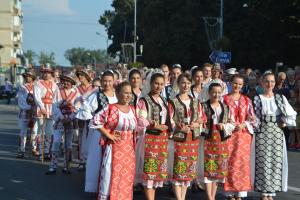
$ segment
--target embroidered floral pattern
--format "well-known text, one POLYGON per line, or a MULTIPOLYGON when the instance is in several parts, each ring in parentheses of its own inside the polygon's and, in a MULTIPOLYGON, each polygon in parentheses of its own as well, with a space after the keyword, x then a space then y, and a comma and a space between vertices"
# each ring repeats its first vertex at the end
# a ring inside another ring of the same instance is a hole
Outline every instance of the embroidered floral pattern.
POLYGON ((155 172, 159 171, 158 170, 158 164, 157 160, 150 158, 148 159, 146 159, 145 162, 144 167, 144 171, 148 173, 155 172))

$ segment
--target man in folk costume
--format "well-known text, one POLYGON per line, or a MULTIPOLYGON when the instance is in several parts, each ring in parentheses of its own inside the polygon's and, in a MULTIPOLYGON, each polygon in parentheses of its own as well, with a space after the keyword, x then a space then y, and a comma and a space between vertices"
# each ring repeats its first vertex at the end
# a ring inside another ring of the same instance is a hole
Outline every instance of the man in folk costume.
MULTIPOLYGON (((34 132, 33 127, 35 122, 34 116, 34 112, 36 109, 36 107, 33 94, 33 89, 34 81, 37 77, 31 72, 26 72, 22 74, 25 80, 25 84, 21 86, 20 87, 17 95, 18 97, 18 105, 20 109, 19 116, 20 137, 19 144, 19 148, 17 156, 17 158, 23 158, 24 156, 26 143, 27 135, 27 130, 29 129, 34 132)), ((36 147, 35 136, 36 134, 32 133, 31 138, 32 152, 35 153, 36 147)))
MULTIPOLYGON (((85 166, 86 161, 87 157, 88 147, 86 144, 89 129, 88 126, 90 120, 89 116, 84 115, 84 113, 80 112, 81 113, 77 113, 75 117, 76 117, 78 124, 78 128, 74 131, 77 136, 78 134, 78 158, 80 159, 79 168, 84 168, 85 166)), ((84 70, 78 70, 77 72, 76 70, 76 75, 79 80, 81 84, 77 86, 77 90, 78 90, 80 97, 75 101, 77 101, 79 105, 83 102, 83 99, 87 98, 94 91, 92 86, 91 81, 92 80, 88 71, 84 70)))
POLYGON ((54 93, 58 88, 57 84, 53 81, 51 65, 46 65, 41 71, 43 79, 36 82, 34 86, 34 91, 35 101, 37 105, 37 130, 39 145, 39 160, 43 160, 43 154, 45 159, 50 159, 50 155, 49 152, 50 148, 51 136, 53 132, 52 106, 53 101, 54 93))
POLYGON ((70 75, 62 75, 61 80, 63 85, 60 89, 55 91, 54 95, 52 111, 52 115, 55 122, 54 125, 53 141, 51 155, 52 153, 49 169, 46 173, 47 175, 51 175, 56 173, 58 153, 61 142, 62 136, 64 136, 64 149, 65 149, 63 173, 67 174, 71 174, 70 167, 72 149, 73 127, 73 121, 75 118, 76 110, 74 103, 77 97, 78 97, 78 93, 77 89, 73 87, 76 83, 75 79, 70 75))

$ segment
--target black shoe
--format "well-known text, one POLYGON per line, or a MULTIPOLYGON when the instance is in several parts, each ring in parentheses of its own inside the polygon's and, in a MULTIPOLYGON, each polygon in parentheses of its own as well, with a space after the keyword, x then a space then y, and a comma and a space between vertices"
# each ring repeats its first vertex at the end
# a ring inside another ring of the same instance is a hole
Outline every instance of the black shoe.
POLYGON ((77 169, 79 171, 85 171, 86 167, 86 164, 84 163, 79 163, 77 169))
POLYGON ((72 174, 71 170, 65 167, 64 169, 63 167, 62 173, 64 174, 68 174, 66 175, 72 174))
POLYGON ((18 152, 17 156, 16 157, 16 158, 20 158, 20 159, 24 158, 24 152, 18 152))
POLYGON ((50 161, 51 160, 51 156, 48 152, 47 154, 44 154, 44 160, 50 161))
POLYGON ((48 175, 55 175, 56 173, 56 169, 50 168, 49 169, 45 174, 48 175))

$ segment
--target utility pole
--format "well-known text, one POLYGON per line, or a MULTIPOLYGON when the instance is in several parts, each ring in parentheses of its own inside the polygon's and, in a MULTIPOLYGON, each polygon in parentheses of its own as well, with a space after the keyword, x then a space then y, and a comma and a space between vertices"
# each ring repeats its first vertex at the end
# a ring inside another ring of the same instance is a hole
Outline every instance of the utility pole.
POLYGON ((134 5, 135 3, 134 8, 134 43, 133 41, 134 45, 133 43, 134 58, 134 62, 136 62, 136 51, 137 35, 136 27, 137 23, 137 0, 134 0, 134 5))
POLYGON ((224 38, 223 37, 223 14, 224 4, 223 0, 220 0, 220 39, 224 38))

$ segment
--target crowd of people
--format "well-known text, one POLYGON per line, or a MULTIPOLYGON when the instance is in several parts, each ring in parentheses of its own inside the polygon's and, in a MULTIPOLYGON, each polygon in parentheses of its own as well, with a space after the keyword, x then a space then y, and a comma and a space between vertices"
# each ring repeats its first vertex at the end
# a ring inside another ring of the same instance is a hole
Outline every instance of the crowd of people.
POLYGON ((278 192, 287 191, 287 147, 300 149, 300 133, 297 126, 300 120, 296 119, 300 106, 300 67, 277 73, 271 71, 261 72, 250 68, 238 70, 234 68, 223 70, 219 64, 204 63, 201 67, 195 66, 185 72, 179 63, 171 66, 164 65, 156 69, 140 68, 115 68, 104 70, 98 78, 91 69, 78 69, 73 72, 60 74, 58 70, 53 70, 50 65, 43 67, 39 78, 30 70, 23 74, 25 82, 20 88, 17 95, 19 108, 20 143, 17 158, 24 158, 27 137, 30 137, 30 144, 33 154, 41 161, 50 160, 46 175, 56 175, 59 157, 63 154, 64 162, 62 172, 66 174, 72 174, 71 163, 76 153, 79 162, 78 169, 85 169, 85 192, 97 193, 97 199, 124 200, 133 199, 133 190, 142 186, 147 200, 154 200, 156 188, 170 186, 177 200, 184 200, 188 189, 193 185, 204 189, 208 200, 215 200, 218 185, 223 186, 225 196, 231 200, 240 200, 247 196, 247 192, 253 191, 260 192, 262 200, 271 200, 278 192), (72 149, 73 143, 79 144, 77 149, 72 149))

